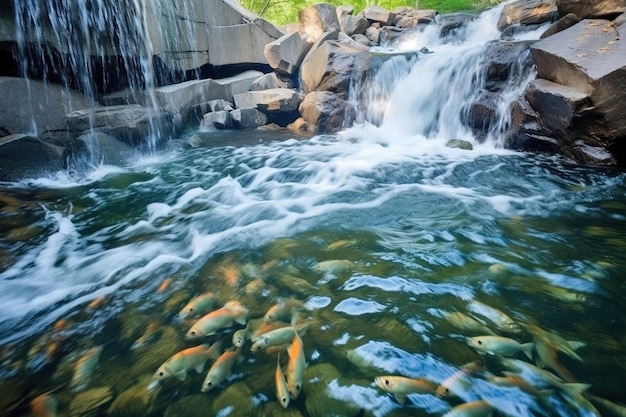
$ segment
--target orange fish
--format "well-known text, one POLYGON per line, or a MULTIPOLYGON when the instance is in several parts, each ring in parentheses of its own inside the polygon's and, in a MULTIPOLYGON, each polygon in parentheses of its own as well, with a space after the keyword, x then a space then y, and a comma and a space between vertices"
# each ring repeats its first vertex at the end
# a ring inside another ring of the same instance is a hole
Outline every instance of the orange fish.
POLYGON ((302 340, 296 331, 293 340, 287 351, 288 353, 289 359, 287 367, 287 377, 288 389, 292 399, 297 399, 302 389, 303 383, 305 363, 304 349, 302 340))

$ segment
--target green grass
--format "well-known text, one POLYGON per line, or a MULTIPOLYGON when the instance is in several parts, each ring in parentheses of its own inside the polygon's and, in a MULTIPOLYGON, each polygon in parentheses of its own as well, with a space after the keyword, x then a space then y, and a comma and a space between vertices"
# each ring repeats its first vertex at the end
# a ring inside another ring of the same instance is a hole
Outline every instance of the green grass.
MULTIPOLYGON (((279 25, 297 22, 297 15, 298 11, 309 5, 318 3, 321 1, 307 0, 241 0, 241 4, 272 23, 279 25)), ((480 10, 497 5, 501 1, 497 0, 416 0, 378 0, 376 3, 380 6, 389 10, 393 9, 400 6, 418 7, 420 9, 434 9, 441 13, 448 13, 460 11, 480 10)), ((367 0, 346 0, 342 1, 334 0, 328 0, 328 2, 336 6, 345 5, 353 6, 356 13, 366 8, 368 4, 367 0)), ((376 2, 370 2, 371 5, 376 2)))

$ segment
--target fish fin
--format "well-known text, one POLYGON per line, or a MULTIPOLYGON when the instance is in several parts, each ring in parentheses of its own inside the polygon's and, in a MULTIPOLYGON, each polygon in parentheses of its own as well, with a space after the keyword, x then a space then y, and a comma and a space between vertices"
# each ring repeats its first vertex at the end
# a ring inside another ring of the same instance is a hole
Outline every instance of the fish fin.
POLYGON ((395 398, 399 404, 404 404, 406 400, 406 395, 402 394, 395 394, 395 398))
POLYGON ((539 397, 544 400, 546 400, 554 394, 554 390, 550 389, 546 389, 544 390, 540 390, 539 393, 539 397))
POLYGON ((244 326, 248 325, 247 324, 247 317, 246 315, 242 315, 234 319, 235 322, 244 326))
POLYGON ((194 368, 198 374, 202 373, 203 372, 206 361, 207 360, 203 361, 194 368))
POLYGON ((561 388, 573 395, 581 394, 591 387, 591 384, 583 383, 564 383, 566 384, 562 384, 561 388))
POLYGON ((185 380, 187 376, 187 371, 184 370, 180 372, 176 374, 175 373, 175 377, 181 381, 185 381, 185 380))
POLYGON ((535 361, 536 365, 540 368, 546 368, 546 365, 544 361, 538 356, 535 359, 535 361))
POLYGON ((567 341, 567 345, 573 350, 578 350, 578 349, 586 346, 586 344, 585 342, 575 341, 567 341))
POLYGON ((531 361, 533 359, 533 355, 532 351, 535 346, 535 343, 530 342, 528 343, 522 344, 522 350, 531 361))

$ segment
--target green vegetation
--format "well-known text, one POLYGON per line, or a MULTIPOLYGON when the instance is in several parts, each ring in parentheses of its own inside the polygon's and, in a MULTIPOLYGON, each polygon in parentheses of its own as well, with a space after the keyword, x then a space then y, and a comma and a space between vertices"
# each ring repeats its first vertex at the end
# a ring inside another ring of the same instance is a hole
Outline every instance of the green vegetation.
MULTIPOLYGON (((376 1, 360 0, 326 0, 330 3, 336 6, 345 5, 354 7, 356 12, 361 11, 371 4, 376 4, 389 10, 402 6, 416 7, 420 9, 434 9, 442 13, 448 13, 457 11, 480 10, 493 6, 501 2, 497 0, 380 0, 376 1)), ((245 7, 273 23, 279 25, 296 22, 298 11, 312 4, 318 3, 321 1, 309 0, 241 0, 241 4, 245 7)))

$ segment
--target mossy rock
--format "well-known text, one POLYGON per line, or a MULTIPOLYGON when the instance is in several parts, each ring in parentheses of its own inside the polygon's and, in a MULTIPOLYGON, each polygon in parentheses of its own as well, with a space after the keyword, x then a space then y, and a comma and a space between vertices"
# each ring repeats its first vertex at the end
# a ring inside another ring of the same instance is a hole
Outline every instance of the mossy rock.
POLYGON ((278 401, 272 401, 266 404, 261 414, 262 417, 303 417, 303 414, 297 409, 292 406, 287 408, 283 408, 278 401))
POLYGON ((214 415, 237 416, 237 417, 252 416, 254 413, 256 405, 253 398, 253 393, 249 387, 243 382, 239 382, 227 387, 217 395, 213 402, 212 407, 213 413, 214 415))
POLYGON ((158 343, 141 347, 134 351, 136 357, 130 370, 129 371, 130 375, 137 377, 147 374, 151 375, 170 357, 182 349, 184 345, 183 335, 176 329, 168 326, 163 329, 162 335, 158 343))
POLYGON ((149 392, 147 388, 152 378, 150 376, 146 376, 137 383, 124 391, 115 398, 109 408, 107 414, 113 417, 142 417, 148 414, 152 411, 154 398, 158 392, 158 388, 149 392))
POLYGON ((446 143, 446 147, 452 148, 456 148, 466 150, 473 150, 473 146, 471 142, 465 140, 455 139, 451 139, 446 143))
POLYGON ((210 411, 212 403, 210 397, 200 394, 196 394, 183 397, 168 407, 163 415, 165 417, 205 417, 211 415, 210 411))
POLYGON ((69 417, 92 417, 103 415, 104 410, 109 406, 113 397, 112 390, 108 387, 97 387, 79 393, 71 400, 69 407, 69 417))

